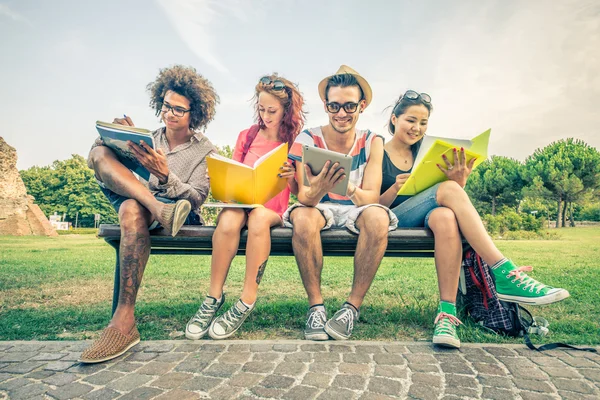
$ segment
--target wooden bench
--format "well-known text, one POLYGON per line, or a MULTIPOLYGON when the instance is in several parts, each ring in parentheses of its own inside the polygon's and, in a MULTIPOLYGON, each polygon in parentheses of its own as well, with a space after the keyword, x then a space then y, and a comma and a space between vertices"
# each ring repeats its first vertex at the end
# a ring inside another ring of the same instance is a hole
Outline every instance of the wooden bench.
MULTIPOLYGON (((212 255, 212 237, 215 226, 183 226, 175 238, 168 235, 161 229, 151 232, 151 254, 175 254, 212 255)), ((385 257, 434 257, 434 238, 432 232, 425 228, 404 228, 391 231, 388 236, 388 246, 385 253, 385 257)), ((332 229, 321 232, 321 237, 324 256, 354 256, 358 236, 344 229, 332 229)), ((120 285, 119 247, 121 238, 120 225, 114 225, 100 224, 98 237, 102 238, 116 250, 116 263, 113 294, 113 312, 115 311, 118 301, 120 285)), ((292 241, 292 228, 272 228, 271 233, 271 256, 293 256, 292 241)), ((247 239, 247 231, 243 229, 237 255, 245 255, 247 239)), ((463 240, 463 249, 468 248, 468 243, 463 240)))

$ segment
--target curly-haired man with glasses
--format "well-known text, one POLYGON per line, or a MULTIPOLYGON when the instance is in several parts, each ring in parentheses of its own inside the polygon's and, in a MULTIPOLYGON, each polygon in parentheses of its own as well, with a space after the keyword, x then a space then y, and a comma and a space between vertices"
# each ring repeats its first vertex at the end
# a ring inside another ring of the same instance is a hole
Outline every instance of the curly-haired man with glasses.
MULTIPOLYGON (((88 164, 95 172, 96 178, 102 190, 118 213, 121 230, 121 238, 119 254, 120 270, 120 290, 118 304, 111 321, 100 337, 81 356, 81 362, 92 363, 103 362, 121 355, 140 341, 134 314, 136 297, 150 253, 150 230, 162 225, 166 232, 175 236, 183 224, 198 225, 203 223, 199 210, 209 191, 205 156, 217 150, 200 131, 214 118, 218 97, 210 83, 193 68, 176 65, 161 70, 156 80, 147 86, 151 98, 150 105, 165 125, 152 133, 155 144, 155 150, 143 142, 141 146, 129 142, 129 147, 138 160, 151 174, 148 181, 138 179, 99 138, 89 153, 88 164)), ((126 116, 113 120, 117 124, 133 126, 131 118, 126 116)))
POLYGON ((310 340, 326 340, 330 337, 340 340, 348 339, 359 316, 359 309, 376 273, 387 246, 388 231, 395 228, 397 220, 387 207, 378 204, 382 175, 383 139, 369 130, 355 129, 360 115, 372 100, 371 88, 367 81, 350 67, 342 65, 336 73, 322 80, 319 85, 319 93, 329 117, 329 125, 301 131, 290 152, 290 158, 296 162, 297 182, 302 183, 306 174, 310 187, 299 184, 298 203, 289 208, 284 215, 285 226, 293 227, 293 249, 309 302, 308 315, 303 337, 310 340), (345 227, 359 236, 354 258, 354 277, 350 295, 340 309, 328 321, 320 286, 323 263, 323 254, 319 231, 333 227, 345 227), (351 171, 345 171, 329 161, 318 175, 313 175, 309 167, 302 164, 302 149, 304 145, 312 146, 337 152, 353 157, 351 171), (340 180, 344 180, 347 174, 350 178, 346 195, 333 194, 333 189, 340 180))

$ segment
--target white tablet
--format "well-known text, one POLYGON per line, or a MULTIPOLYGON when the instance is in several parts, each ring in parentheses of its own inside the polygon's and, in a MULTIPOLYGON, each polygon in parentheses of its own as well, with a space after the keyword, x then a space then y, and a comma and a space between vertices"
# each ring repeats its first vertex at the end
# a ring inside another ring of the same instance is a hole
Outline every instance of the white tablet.
MULTIPOLYGON (((346 196, 349 179, 352 163, 352 157, 344 154, 308 145, 303 145, 302 163, 309 166, 313 175, 319 174, 327 161, 331 161, 332 166, 335 162, 340 163, 338 168, 344 168, 346 177, 335 186, 330 192, 345 196, 346 196)), ((304 174, 304 186, 310 186, 306 174, 304 174)))

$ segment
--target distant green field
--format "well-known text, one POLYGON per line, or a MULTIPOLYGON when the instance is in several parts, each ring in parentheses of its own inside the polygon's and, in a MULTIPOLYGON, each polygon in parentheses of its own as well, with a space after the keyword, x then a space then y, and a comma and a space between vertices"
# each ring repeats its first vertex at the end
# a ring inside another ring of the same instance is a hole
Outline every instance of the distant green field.
MULTIPOLYGON (((53 238, 19 237, 0 237, 0 340, 29 340, 80 339, 94 337, 109 322, 114 268, 114 250, 93 235, 65 235, 53 238)), ((568 289, 572 295, 569 299, 554 305, 528 308, 535 314, 549 319, 551 333, 543 342, 562 341, 574 344, 600 344, 600 297, 598 286, 600 279, 600 227, 580 227, 556 230, 562 236, 561 240, 543 241, 497 241, 500 250, 520 264, 534 266, 533 276, 546 283, 568 289)), ((436 276, 432 259, 405 259, 389 258, 384 260, 362 308, 361 319, 353 334, 353 339, 382 340, 430 340, 438 298, 436 276)), ((208 288, 210 259, 206 256, 151 256, 138 298, 137 317, 142 339, 166 339, 179 336, 190 316, 196 311, 208 288)), ((257 308, 234 338, 245 339, 300 338, 307 308, 307 302, 294 259, 290 257, 271 257, 261 286, 257 308)), ((323 291, 330 314, 341 305, 348 293, 352 278, 352 258, 326 258, 323 276, 323 291)), ((464 342, 520 342, 520 339, 504 339, 486 332, 466 320, 459 333, 464 342)), ((240 295, 244 272, 244 259, 238 257, 234 261, 226 287, 228 306, 240 295)))

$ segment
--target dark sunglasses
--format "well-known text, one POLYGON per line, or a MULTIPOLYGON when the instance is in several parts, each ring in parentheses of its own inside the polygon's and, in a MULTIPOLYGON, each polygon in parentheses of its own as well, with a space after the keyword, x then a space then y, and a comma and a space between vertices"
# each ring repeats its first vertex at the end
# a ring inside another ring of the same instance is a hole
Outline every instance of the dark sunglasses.
POLYGON ((276 91, 284 90, 285 89, 285 85, 282 81, 278 80, 273 80, 269 77, 267 76, 263 76, 259 81, 262 85, 267 86, 272 85, 272 89, 276 91))
POLYGON ((419 93, 413 90, 407 90, 401 98, 401 99, 405 98, 411 100, 416 100, 420 98, 424 103, 431 103, 431 96, 425 93, 419 93))
POLYGON ((341 104, 337 102, 327 102, 326 105, 327 111, 330 113, 334 114, 338 113, 342 107, 346 113, 350 114, 355 113, 358 107, 359 103, 352 102, 348 102, 343 104, 341 104))

